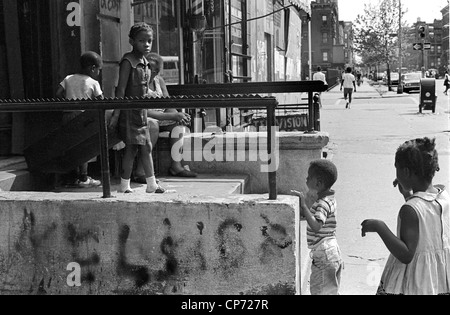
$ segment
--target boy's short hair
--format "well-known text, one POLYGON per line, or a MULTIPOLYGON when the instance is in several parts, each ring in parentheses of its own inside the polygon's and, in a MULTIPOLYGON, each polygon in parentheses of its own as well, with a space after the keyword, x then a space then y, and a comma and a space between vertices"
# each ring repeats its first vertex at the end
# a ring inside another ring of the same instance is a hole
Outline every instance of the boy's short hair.
POLYGON ((336 182, 338 177, 338 173, 337 168, 334 163, 328 160, 326 160, 320 159, 322 160, 317 160, 312 162, 310 165, 310 171, 319 179, 324 183, 326 189, 330 189, 336 182))
POLYGON ((80 61, 81 68, 84 69, 88 68, 92 66, 100 67, 100 66, 102 63, 102 59, 100 55, 94 52, 90 51, 88 51, 81 56, 80 61))
POLYGON ((347 73, 352 73, 352 68, 350 67, 349 66, 346 70, 347 73))

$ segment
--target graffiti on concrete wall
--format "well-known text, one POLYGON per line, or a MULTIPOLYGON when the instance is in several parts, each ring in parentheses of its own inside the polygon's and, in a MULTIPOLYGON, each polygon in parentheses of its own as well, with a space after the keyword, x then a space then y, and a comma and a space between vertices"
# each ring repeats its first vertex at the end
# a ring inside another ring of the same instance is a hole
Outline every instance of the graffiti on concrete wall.
MULTIPOLYGON (((192 227, 193 235, 188 242, 176 233, 176 228, 169 218, 164 219, 158 228, 162 238, 156 251, 151 253, 137 250, 144 240, 138 238, 131 241, 132 226, 124 224, 118 227, 117 239, 108 245, 112 252, 110 262, 103 261, 99 249, 106 240, 104 231, 93 223, 83 224, 69 223, 62 227, 53 222, 46 226, 39 222, 34 213, 25 209, 20 230, 14 242, 14 253, 0 253, 0 293, 6 291, 9 283, 4 279, 13 278, 19 268, 23 274, 24 282, 28 282, 27 290, 20 289, 21 293, 34 294, 57 294, 70 292, 87 286, 89 293, 94 293, 94 286, 100 291, 103 281, 118 282, 115 293, 139 293, 145 290, 152 293, 169 294, 177 294, 183 292, 183 280, 188 274, 200 278, 208 272, 219 275, 225 280, 239 273, 240 268, 244 265, 251 250, 242 235, 248 228, 237 219, 232 217, 224 219, 212 232, 204 222, 199 221, 192 227), (64 253, 56 253, 61 246, 61 237, 65 242, 64 253), (111 264, 114 275, 103 272, 111 264), (207 253, 212 243, 216 253, 207 253), (132 284, 132 289, 125 290, 126 283, 132 284), (155 261, 161 261, 158 265, 151 265, 155 261), (130 248, 134 255, 129 259, 130 248), (208 238, 214 234, 213 240, 208 238), (131 262, 140 260, 137 264, 131 262)), ((270 221, 269 217, 261 215, 264 225, 260 227, 260 239, 253 244, 260 244, 256 251, 262 266, 283 257, 283 251, 293 245, 292 239, 288 234, 286 228, 270 221)))

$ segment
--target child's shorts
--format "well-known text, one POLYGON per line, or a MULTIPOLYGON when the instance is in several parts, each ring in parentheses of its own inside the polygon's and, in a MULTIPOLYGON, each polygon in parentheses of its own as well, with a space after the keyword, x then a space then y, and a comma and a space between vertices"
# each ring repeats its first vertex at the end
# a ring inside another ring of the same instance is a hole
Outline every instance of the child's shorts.
POLYGON ((354 90, 353 88, 345 88, 344 91, 344 98, 346 99, 353 94, 354 90))
POLYGON ((337 239, 330 239, 323 242, 318 247, 311 251, 311 256, 312 262, 310 284, 310 290, 312 295, 339 295, 341 275, 344 265, 343 261, 341 257, 341 252, 336 240, 337 239))

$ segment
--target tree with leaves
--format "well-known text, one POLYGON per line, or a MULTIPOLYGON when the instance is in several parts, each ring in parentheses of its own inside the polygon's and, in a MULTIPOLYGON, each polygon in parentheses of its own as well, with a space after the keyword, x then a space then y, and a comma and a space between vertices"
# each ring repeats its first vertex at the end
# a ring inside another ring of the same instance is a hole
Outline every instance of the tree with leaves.
POLYGON ((393 61, 397 59, 398 44, 399 18, 400 11, 399 6, 399 0, 380 0, 377 5, 369 4, 365 4, 364 9, 364 14, 358 15, 355 24, 355 51, 361 56, 363 64, 379 64, 383 63, 387 65, 388 73, 388 86, 391 87, 390 72, 390 66, 393 61))

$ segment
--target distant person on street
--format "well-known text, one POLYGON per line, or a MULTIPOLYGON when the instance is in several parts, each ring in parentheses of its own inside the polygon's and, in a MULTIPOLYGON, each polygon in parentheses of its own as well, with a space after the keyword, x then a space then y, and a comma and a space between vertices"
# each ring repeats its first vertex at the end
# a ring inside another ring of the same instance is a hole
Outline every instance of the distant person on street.
POLYGON ((352 100, 353 93, 356 92, 356 79, 354 75, 352 73, 352 69, 353 68, 349 67, 346 69, 346 73, 343 76, 341 84, 341 91, 344 90, 344 98, 347 103, 346 104, 346 108, 349 109, 351 108, 352 100))
POLYGON ((438 154, 436 148, 435 140, 425 138, 406 142, 398 149, 395 159, 395 165, 397 172, 397 178, 394 183, 406 200, 405 205, 401 208, 398 219, 398 237, 393 233, 384 222, 377 220, 367 220, 362 223, 362 234, 364 238, 367 233, 378 233, 390 252, 390 256, 383 273, 377 295, 450 295, 450 197, 444 186, 433 186, 433 179, 439 168, 438 154))
POLYGON ((448 91, 450 88, 450 76, 448 71, 446 71, 445 73, 444 84, 445 88, 446 86, 446 90, 444 92, 445 95, 448 95, 448 91))
POLYGON ((336 166, 331 162, 327 160, 318 160, 311 163, 308 172, 306 183, 309 190, 308 195, 316 195, 316 201, 310 210, 306 203, 306 194, 302 192, 292 191, 293 194, 300 197, 300 209, 301 215, 305 217, 308 223, 307 232, 307 237, 308 247, 311 251, 312 264, 311 268, 310 289, 312 295, 339 295, 341 276, 343 268, 343 261, 341 257, 341 252, 337 242, 336 236, 337 220, 336 222, 337 207, 335 193, 332 189, 337 180, 338 174, 336 166))
MULTIPOLYGON (((83 54, 80 59, 80 69, 79 73, 67 76, 59 85, 56 94, 57 97, 61 99, 76 100, 86 100, 90 99, 103 98, 103 93, 98 81, 103 65, 101 56, 94 52, 89 51, 83 54)), ((69 175, 71 177, 66 180, 66 185, 78 188, 88 188, 101 186, 101 182, 88 176, 88 166, 90 161, 81 165, 69 175)), ((84 111, 63 111, 62 123, 65 125, 82 113, 84 111)))
MULTIPOLYGON (((313 75, 313 81, 320 81, 324 82, 325 85, 328 85, 325 74, 322 72, 322 68, 320 66, 317 68, 317 72, 313 75)), ((322 92, 318 92, 317 94, 319 95, 319 100, 320 108, 322 108, 322 99, 321 101, 322 92)))

